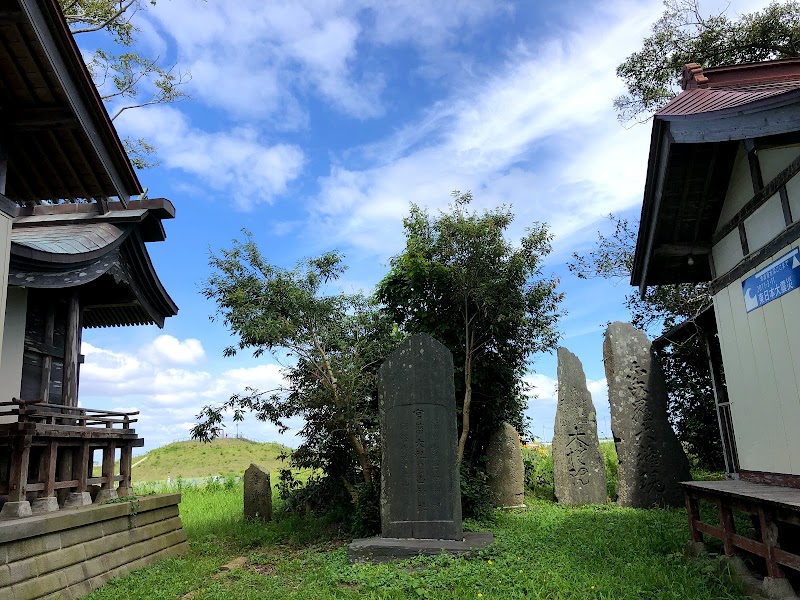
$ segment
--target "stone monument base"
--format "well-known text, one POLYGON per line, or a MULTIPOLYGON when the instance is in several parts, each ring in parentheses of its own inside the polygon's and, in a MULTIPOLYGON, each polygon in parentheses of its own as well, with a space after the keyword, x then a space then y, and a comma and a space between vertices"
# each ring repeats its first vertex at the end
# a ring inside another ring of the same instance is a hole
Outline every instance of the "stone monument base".
POLYGON ((489 546, 493 541, 493 534, 488 532, 465 532, 463 540, 410 539, 404 538, 389 538, 377 537, 356 539, 348 547, 348 555, 351 563, 382 563, 411 558, 420 555, 436 555, 443 553, 454 555, 468 554, 489 546))

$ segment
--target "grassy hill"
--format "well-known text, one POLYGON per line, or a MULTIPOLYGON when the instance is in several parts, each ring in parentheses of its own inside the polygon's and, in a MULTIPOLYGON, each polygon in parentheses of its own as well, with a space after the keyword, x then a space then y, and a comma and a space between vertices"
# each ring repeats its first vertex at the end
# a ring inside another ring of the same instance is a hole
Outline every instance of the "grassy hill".
POLYGON ((217 475, 240 474, 253 462, 274 473, 279 469, 288 467, 285 463, 277 458, 283 452, 290 452, 289 448, 277 443, 259 443, 244 439, 229 438, 215 440, 209 443, 193 441, 176 442, 154 449, 142 456, 134 457, 133 461, 132 478, 134 482, 166 480, 168 476, 174 480, 179 476, 185 478, 217 475))

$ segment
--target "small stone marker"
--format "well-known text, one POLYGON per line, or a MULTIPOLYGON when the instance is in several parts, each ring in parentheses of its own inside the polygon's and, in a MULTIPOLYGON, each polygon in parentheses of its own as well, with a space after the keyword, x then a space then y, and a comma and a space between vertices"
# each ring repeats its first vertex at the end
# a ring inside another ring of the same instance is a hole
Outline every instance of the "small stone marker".
POLYGON ((611 424, 619 461, 617 480, 618 504, 622 506, 644 508, 656 506, 684 506, 684 494, 678 482, 691 480, 688 460, 667 418, 667 395, 663 373, 646 334, 628 323, 614 322, 607 329, 603 347, 603 352, 611 409, 611 424))
POLYGON ((552 447, 555 494, 559 503, 568 505, 601 504, 607 501, 607 483, 604 460, 599 445, 595 410, 580 360, 566 348, 560 347, 557 352, 558 362, 558 401, 552 447))
POLYGON ((381 479, 381 537, 354 540, 348 548, 351 562, 384 562, 420 554, 463 553, 488 545, 492 540, 491 533, 463 533, 462 524, 459 469, 457 463, 457 435, 453 364, 452 355, 446 347, 427 334, 416 334, 404 341, 380 366, 378 383, 382 448, 381 479))
POLYGON ((498 429, 490 438, 486 449, 488 484, 492 494, 492 500, 495 506, 507 508, 520 508, 525 506, 524 501, 525 473, 519 435, 515 428, 507 422, 503 422, 498 429))
POLYGON ((244 477, 244 515, 246 519, 259 519, 266 522, 272 520, 272 493, 270 481, 270 472, 257 465, 251 464, 245 472, 244 477))

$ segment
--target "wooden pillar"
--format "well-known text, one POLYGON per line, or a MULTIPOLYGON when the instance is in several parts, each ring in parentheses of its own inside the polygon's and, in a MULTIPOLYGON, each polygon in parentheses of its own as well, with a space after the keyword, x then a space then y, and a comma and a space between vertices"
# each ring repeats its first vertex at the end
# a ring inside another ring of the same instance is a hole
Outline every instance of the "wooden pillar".
POLYGON ((775 550, 780 547, 778 540, 778 528, 773 518, 771 511, 760 504, 758 511, 762 540, 766 550, 766 561, 768 576, 775 578, 781 578, 785 577, 783 570, 777 561, 775 555, 775 550))
MULTIPOLYGON (((67 481, 75 479, 73 475, 73 467, 76 454, 79 450, 73 447, 62 446, 57 456, 56 481, 67 481)), ((58 499, 58 503, 63 506, 65 503, 69 490, 64 488, 55 491, 58 499)))
POLYGON ((88 492, 88 480, 91 467, 90 463, 92 459, 88 442, 84 441, 78 452, 76 467, 73 478, 79 482, 75 492, 88 492))
POLYGON ((687 489, 685 497, 689 525, 689 529, 692 542, 703 542, 702 533, 696 528, 696 524, 700 519, 698 501, 687 489))
POLYGON ((78 364, 80 356, 80 302, 77 288, 71 288, 67 301, 67 312, 65 338, 64 367, 63 374, 63 404, 67 406, 76 407, 78 403, 78 364))
POLYGON ((102 476, 105 479, 101 485, 101 489, 94 502, 103 502, 110 499, 114 499, 118 497, 117 491, 114 487, 114 469, 116 445, 113 442, 103 447, 102 476))
POLYGON ((28 470, 31 446, 31 436, 18 437, 12 444, 11 460, 9 478, 9 487, 8 502, 21 502, 26 501, 27 484, 28 470))
POLYGON ((39 481, 44 484, 44 488, 39 496, 44 497, 48 497, 55 496, 55 484, 58 442, 52 439, 44 450, 43 454, 43 458, 39 475, 39 481))
POLYGON ((123 446, 121 450, 120 461, 120 473, 121 479, 119 483, 118 494, 123 497, 132 496, 133 492, 131 481, 132 449, 132 445, 128 443, 123 446))
POLYGON ((726 556, 731 557, 736 555, 736 551, 733 542, 733 535, 735 532, 735 527, 733 517, 733 513, 731 507, 726 504, 722 498, 717 500, 720 524, 723 531, 723 543, 726 556))

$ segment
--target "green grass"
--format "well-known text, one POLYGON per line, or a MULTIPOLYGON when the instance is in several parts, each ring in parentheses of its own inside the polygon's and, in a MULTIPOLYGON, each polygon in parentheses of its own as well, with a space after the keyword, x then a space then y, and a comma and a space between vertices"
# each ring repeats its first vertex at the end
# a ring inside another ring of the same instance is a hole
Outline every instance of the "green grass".
POLYGON ((95 600, 178 598, 194 589, 194 600, 239 598, 300 599, 461 599, 476 598, 516 600, 521 598, 562 599, 745 599, 744 593, 714 561, 684 559, 681 551, 688 537, 685 513, 680 510, 627 510, 610 505, 568 508, 529 496, 526 510, 496 513, 490 522, 466 522, 469 529, 490 530, 496 535, 493 547, 472 559, 441 556, 385 565, 349 565, 345 544, 350 540, 338 526, 322 518, 286 516, 270 524, 248 523, 242 519, 242 485, 236 484, 227 489, 218 485, 212 490, 186 489, 180 511, 192 550, 188 556, 163 562, 107 584, 88 598, 95 600), (212 579, 219 567, 238 555, 248 557, 247 565, 212 579))
POLYGON ((152 450, 146 454, 133 459, 132 478, 134 482, 159 481, 168 479, 202 477, 218 475, 241 474, 253 462, 273 472, 288 466, 277 458, 282 452, 291 453, 289 448, 276 443, 258 443, 244 439, 228 438, 205 443, 194 441, 177 442, 152 450))

